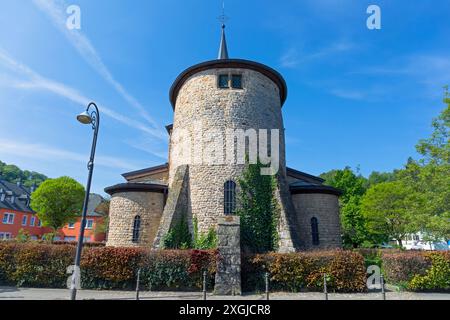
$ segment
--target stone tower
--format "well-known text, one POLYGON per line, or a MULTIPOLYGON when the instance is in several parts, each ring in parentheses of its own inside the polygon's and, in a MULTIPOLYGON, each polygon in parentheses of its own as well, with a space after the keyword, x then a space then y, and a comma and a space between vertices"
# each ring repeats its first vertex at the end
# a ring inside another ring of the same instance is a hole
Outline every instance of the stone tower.
MULTIPOLYGON (((281 109, 287 94, 287 88, 284 79, 278 72, 267 66, 253 61, 229 58, 225 37, 225 26, 222 26, 222 36, 218 59, 197 64, 183 71, 174 82, 170 91, 170 99, 174 112, 174 121, 171 130, 169 156, 169 199, 180 201, 180 195, 186 193, 184 206, 188 220, 197 219, 199 230, 205 232, 216 225, 219 216, 227 214, 224 193, 226 183, 236 184, 244 169, 245 156, 241 151, 239 160, 237 133, 241 132, 245 134, 256 133, 259 139, 260 132, 267 131, 269 148, 271 138, 277 139, 279 148, 276 152, 278 157, 277 169, 280 177, 279 194, 281 203, 286 199, 289 192, 286 180, 284 129, 281 109), (178 190, 172 186, 183 184, 181 179, 185 179, 184 185, 178 190), (278 135, 273 138, 271 133, 273 129, 277 129, 278 135), (228 152, 233 152, 235 159, 227 158, 228 152)), ((169 226, 173 224, 175 212, 166 211, 163 217, 163 223, 160 229, 160 235, 164 234, 169 226)), ((289 223, 286 216, 284 235, 285 240, 290 241, 289 223)), ((287 210, 293 208, 290 202, 281 204, 287 210)), ((286 243, 287 246, 293 247, 293 243, 286 243)), ((154 243, 157 247, 159 239, 154 243)))
POLYGON ((206 232, 211 228, 216 228, 219 217, 235 213, 239 188, 238 181, 245 167, 246 156, 252 161, 257 157, 276 174, 277 180, 276 196, 281 210, 278 230, 280 238, 279 251, 286 252, 315 248, 332 248, 341 246, 338 197, 340 193, 336 189, 323 185, 323 179, 286 167, 284 130, 282 108, 287 96, 287 86, 282 76, 272 68, 254 61, 229 58, 224 25, 222 25, 222 34, 218 58, 197 64, 183 71, 175 80, 170 90, 170 100, 174 113, 173 124, 166 127, 169 134, 169 158, 167 164, 124 174, 127 182, 104 189, 111 195, 110 228, 107 246, 151 246, 155 249, 161 248, 163 237, 182 219, 186 219, 192 232, 195 218, 200 232, 206 232))

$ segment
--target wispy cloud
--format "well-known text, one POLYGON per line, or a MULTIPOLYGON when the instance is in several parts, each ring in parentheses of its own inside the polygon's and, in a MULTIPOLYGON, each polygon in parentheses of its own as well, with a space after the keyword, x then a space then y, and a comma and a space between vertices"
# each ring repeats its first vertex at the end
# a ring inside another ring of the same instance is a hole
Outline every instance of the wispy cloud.
POLYGON ((331 89, 330 93, 340 98, 354 100, 362 100, 366 98, 367 96, 365 92, 359 90, 353 89, 331 89))
POLYGON ((300 54, 296 48, 291 48, 286 51, 282 55, 280 59, 280 66, 287 68, 294 68, 302 64, 306 63, 310 63, 314 61, 329 57, 335 54, 346 52, 351 50, 356 47, 354 44, 348 41, 342 40, 331 45, 314 52, 300 54))
MULTIPOLYGON (((17 141, 17 139, 11 140, 0 139, 0 149, 2 150, 2 154, 12 155, 16 157, 26 157, 36 159, 41 159, 46 160, 50 159, 55 160, 62 160, 86 163, 87 159, 85 154, 80 154, 65 150, 52 147, 47 145, 17 141)), ((133 164, 133 161, 102 155, 97 155, 95 163, 100 166, 124 170, 135 170, 144 167, 144 164, 133 164)))
POLYGON ((408 83, 414 82, 420 84, 432 96, 436 97, 442 94, 437 89, 445 85, 450 84, 450 73, 447 71, 450 70, 450 58, 448 54, 440 54, 430 53, 428 54, 415 54, 388 61, 383 64, 363 67, 348 73, 348 75, 364 76, 369 77, 381 77, 384 81, 390 78, 393 79, 397 77, 408 79, 408 83))
POLYGON ((296 49, 292 48, 283 53, 283 54, 280 59, 280 65, 285 68, 294 68, 298 65, 300 61, 299 57, 298 52, 296 49))
MULTIPOLYGON (((46 78, 41 75, 22 63, 17 61, 13 58, 5 51, 0 48, 0 63, 16 74, 27 77, 24 79, 19 80, 11 78, 7 81, 3 80, 0 82, 4 85, 8 85, 18 89, 37 90, 44 90, 68 99, 80 105, 87 105, 91 100, 75 89, 58 82, 46 78)), ((137 129, 143 132, 159 139, 165 142, 166 136, 164 131, 147 126, 140 122, 118 113, 111 109, 103 105, 98 105, 102 113, 132 128, 137 129)))
POLYGON ((107 82, 122 96, 127 103, 137 110, 143 118, 156 128, 159 127, 158 123, 151 117, 139 101, 126 91, 126 89, 115 79, 110 71, 103 62, 100 56, 88 37, 79 30, 69 30, 66 26, 66 21, 67 17, 65 11, 68 6, 69 5, 62 0, 33 0, 34 4, 49 17, 52 22, 57 28, 67 38, 70 43, 79 53, 84 60, 107 82))

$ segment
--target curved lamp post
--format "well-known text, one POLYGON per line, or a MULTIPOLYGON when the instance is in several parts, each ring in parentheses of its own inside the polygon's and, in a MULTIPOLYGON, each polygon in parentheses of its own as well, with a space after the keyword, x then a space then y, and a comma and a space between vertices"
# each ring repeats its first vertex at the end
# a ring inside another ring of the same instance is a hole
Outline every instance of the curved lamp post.
POLYGON ((70 297, 72 301, 76 299, 77 288, 76 284, 79 283, 81 254, 83 245, 87 211, 94 165, 94 161, 100 120, 99 109, 95 103, 91 102, 85 111, 77 116, 77 120, 82 124, 91 125, 92 129, 94 132, 91 150, 90 159, 87 167, 89 171, 82 213, 82 218, 76 252, 74 268, 72 278, 71 292, 70 297))

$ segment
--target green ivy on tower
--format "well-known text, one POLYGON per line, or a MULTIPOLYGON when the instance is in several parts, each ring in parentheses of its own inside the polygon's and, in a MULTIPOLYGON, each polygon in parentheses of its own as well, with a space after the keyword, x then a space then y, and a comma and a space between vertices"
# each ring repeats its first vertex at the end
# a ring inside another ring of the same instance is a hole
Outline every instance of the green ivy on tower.
POLYGON ((255 164, 248 164, 239 180, 240 189, 238 199, 239 204, 237 214, 240 218, 241 222, 241 238, 242 248, 246 251, 254 253, 261 253, 273 251, 277 250, 279 237, 277 230, 280 213, 280 209, 275 195, 275 191, 277 187, 276 175, 262 175, 261 170, 264 166, 259 161, 255 164))

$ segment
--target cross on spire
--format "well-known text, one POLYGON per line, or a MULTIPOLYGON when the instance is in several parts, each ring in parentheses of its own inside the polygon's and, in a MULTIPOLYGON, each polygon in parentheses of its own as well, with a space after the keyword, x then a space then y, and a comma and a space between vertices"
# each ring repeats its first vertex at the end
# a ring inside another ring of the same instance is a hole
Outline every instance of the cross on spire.
POLYGON ((221 39, 218 56, 218 59, 229 59, 227 46, 225 32, 225 22, 229 20, 227 16, 225 14, 225 1, 223 1, 222 10, 222 15, 218 17, 218 19, 221 23, 222 31, 221 39))

